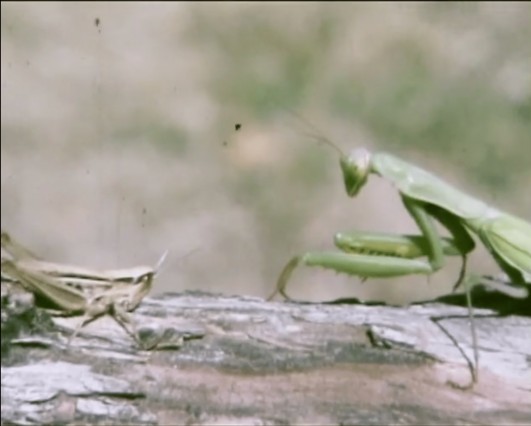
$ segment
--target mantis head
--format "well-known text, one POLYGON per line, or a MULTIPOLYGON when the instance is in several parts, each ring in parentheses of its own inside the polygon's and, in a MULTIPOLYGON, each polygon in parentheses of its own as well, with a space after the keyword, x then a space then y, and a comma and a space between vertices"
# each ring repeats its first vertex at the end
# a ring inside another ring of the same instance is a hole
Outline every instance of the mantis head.
POLYGON ((356 196, 360 189, 363 187, 367 180, 370 172, 371 154, 364 148, 359 148, 353 150, 349 156, 342 154, 340 157, 340 164, 342 172, 346 191, 349 196, 352 197, 356 196))
MULTIPOLYGON (((343 175, 346 192, 350 197, 354 197, 365 184, 371 169, 371 154, 367 149, 363 148, 354 149, 348 156, 342 151, 340 147, 327 138, 322 135, 318 132, 313 133, 307 133, 308 136, 320 143, 326 144, 335 150, 339 154, 340 160, 340 165, 343 175)), ((312 124, 307 122, 293 113, 298 118, 308 126, 314 128, 312 124)))

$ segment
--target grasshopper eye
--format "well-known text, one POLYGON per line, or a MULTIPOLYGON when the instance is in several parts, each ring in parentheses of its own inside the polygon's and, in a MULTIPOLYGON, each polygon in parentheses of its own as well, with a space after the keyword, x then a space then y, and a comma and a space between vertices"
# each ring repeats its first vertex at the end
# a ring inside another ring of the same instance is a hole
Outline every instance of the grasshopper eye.
POLYGON ((143 282, 148 279, 150 279, 156 274, 153 272, 148 272, 150 273, 146 273, 135 278, 134 282, 132 283, 137 284, 143 282))

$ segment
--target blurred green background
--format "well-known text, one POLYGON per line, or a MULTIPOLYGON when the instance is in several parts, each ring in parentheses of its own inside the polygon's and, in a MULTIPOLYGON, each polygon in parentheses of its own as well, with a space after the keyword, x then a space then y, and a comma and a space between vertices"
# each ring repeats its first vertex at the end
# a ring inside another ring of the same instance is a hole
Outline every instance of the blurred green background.
MULTIPOLYGON (((387 151, 426 168, 469 193, 527 220, 531 217, 531 3, 525 3, 103 3, 1 3, 1 226, 46 259, 102 268, 153 264, 166 248, 171 252, 152 292, 198 289, 233 294, 269 295, 284 264, 293 255, 307 250, 330 249, 335 231, 357 229, 400 233, 416 231, 390 184, 374 176, 359 196, 351 200, 344 192, 336 153, 306 135, 318 132, 347 150, 360 146, 379 151, 387 151)), ((459 262, 451 259, 443 270, 432 276, 366 281, 316 269, 302 268, 293 275, 291 295, 318 301, 347 295, 400 303, 432 297, 450 291, 458 272, 459 262)), ((482 248, 473 255, 470 267, 485 273, 497 272, 496 266, 482 248)))

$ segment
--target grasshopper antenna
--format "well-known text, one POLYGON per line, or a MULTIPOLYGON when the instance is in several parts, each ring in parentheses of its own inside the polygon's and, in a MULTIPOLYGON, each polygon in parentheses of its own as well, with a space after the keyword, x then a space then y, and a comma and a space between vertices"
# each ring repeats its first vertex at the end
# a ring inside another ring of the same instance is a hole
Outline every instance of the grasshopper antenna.
POLYGON ((158 261, 155 267, 155 271, 158 273, 168 254, 169 254, 169 250, 166 250, 161 256, 158 261))
MULTIPOLYGON (((169 249, 162 254, 157 263, 155 267, 155 271, 158 273, 159 272, 168 255, 170 251, 169 249)), ((177 260, 181 260, 189 256, 200 249, 201 248, 197 247, 190 250, 183 255, 179 256, 177 260)))

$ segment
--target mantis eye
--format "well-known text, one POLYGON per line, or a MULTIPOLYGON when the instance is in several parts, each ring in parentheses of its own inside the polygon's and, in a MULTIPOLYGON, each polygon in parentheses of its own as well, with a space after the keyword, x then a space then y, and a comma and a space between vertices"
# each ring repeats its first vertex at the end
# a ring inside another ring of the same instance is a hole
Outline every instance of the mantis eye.
POLYGON ((347 194, 352 197, 356 195, 366 182, 370 171, 371 155, 369 151, 364 148, 359 148, 352 151, 349 157, 341 156, 340 160, 340 164, 342 171, 347 194))

